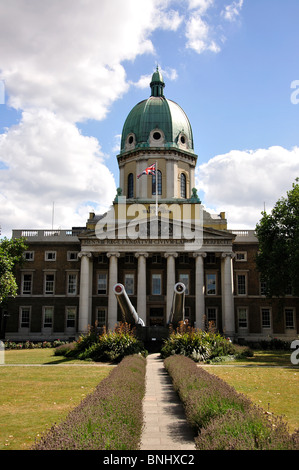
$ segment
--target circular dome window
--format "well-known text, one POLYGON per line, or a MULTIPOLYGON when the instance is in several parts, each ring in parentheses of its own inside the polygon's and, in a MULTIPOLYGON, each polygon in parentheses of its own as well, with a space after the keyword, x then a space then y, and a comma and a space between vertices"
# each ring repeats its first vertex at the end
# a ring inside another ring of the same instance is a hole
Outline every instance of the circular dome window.
POLYGON ((134 141, 134 139, 132 135, 130 137, 129 135, 128 142, 130 144, 132 144, 134 141))
POLYGON ((180 139, 182 144, 185 144, 186 142, 185 136, 182 135, 180 139))
POLYGON ((159 132, 154 132, 153 134, 153 138, 156 140, 160 140, 161 138, 161 133, 159 132))

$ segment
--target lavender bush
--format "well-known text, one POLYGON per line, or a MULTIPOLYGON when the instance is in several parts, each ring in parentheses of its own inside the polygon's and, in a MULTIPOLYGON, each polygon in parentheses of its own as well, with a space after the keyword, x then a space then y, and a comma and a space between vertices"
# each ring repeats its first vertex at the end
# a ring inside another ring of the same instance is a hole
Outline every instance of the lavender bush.
POLYGON ((34 445, 33 450, 137 450, 139 446, 143 422, 142 401, 145 390, 145 374, 146 360, 141 356, 135 355, 124 358, 105 380, 99 384, 94 392, 86 397, 67 417, 61 424, 55 425, 34 445))
POLYGON ((253 449, 257 450, 276 449, 299 450, 299 443, 298 434, 289 435, 286 424, 279 418, 272 416, 270 421, 264 411, 253 404, 245 395, 241 394, 221 379, 197 366, 192 359, 182 356, 175 355, 165 359, 164 364, 172 379, 174 387, 181 399, 185 409, 187 419, 199 436, 195 439, 197 450, 223 450, 238 449, 246 450, 253 449))

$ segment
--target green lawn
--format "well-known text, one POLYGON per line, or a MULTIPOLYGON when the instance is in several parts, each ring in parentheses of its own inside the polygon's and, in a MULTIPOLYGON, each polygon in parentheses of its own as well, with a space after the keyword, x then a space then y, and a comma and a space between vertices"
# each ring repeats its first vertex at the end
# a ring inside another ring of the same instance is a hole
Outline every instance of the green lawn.
POLYGON ((37 437, 54 424, 59 422, 88 394, 92 392, 98 383, 109 374, 113 366, 99 365, 93 363, 78 361, 65 361, 63 357, 53 355, 53 349, 38 349, 34 350, 9 350, 5 352, 5 365, 0 366, 0 385, 1 389, 0 402, 0 450, 23 450, 31 447, 37 437))
POLYGON ((273 413, 277 416, 283 416, 289 426, 290 431, 293 432, 299 428, 299 367, 292 364, 290 360, 291 352, 285 351, 254 351, 254 358, 250 358, 240 361, 223 363, 223 365, 202 366, 209 372, 218 376, 230 384, 238 391, 250 397, 252 401, 262 407, 265 411, 273 413))

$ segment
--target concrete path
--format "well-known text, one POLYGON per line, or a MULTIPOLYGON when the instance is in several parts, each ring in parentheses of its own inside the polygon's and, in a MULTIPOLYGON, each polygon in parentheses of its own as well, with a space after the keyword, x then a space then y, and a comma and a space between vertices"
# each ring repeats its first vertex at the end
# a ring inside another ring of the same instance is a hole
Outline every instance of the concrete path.
POLYGON ((164 367, 162 359, 161 360, 158 354, 151 354, 147 357, 146 378, 146 390, 143 402, 143 406, 145 425, 141 442, 141 450, 195 450, 194 439, 193 433, 186 419, 182 404, 173 388, 170 378, 164 367))

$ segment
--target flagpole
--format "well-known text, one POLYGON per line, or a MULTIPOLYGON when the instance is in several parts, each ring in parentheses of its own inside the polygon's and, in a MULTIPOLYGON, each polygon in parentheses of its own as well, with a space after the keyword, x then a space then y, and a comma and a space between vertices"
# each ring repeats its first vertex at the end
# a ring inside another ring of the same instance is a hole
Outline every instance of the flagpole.
POLYGON ((155 170, 156 176, 156 216, 158 216, 158 169, 157 160, 156 162, 156 172, 155 170))

